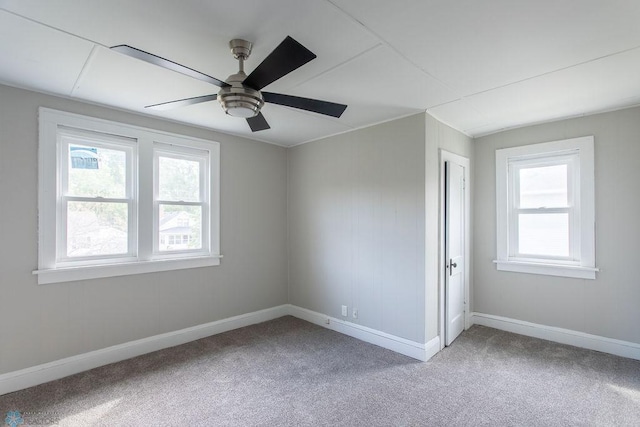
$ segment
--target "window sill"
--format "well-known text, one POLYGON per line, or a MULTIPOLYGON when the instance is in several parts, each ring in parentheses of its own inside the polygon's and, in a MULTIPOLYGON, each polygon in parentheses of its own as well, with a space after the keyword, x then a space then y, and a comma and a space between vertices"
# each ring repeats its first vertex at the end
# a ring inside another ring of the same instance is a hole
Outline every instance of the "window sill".
POLYGON ((139 274, 193 268, 216 266, 220 264, 221 255, 212 256, 164 260, 142 261, 114 264, 57 268, 53 269, 36 270, 32 273, 38 276, 38 284, 42 285, 47 284, 101 278, 139 274))
POLYGON ((590 279, 592 280, 596 278, 596 273, 599 269, 590 267, 578 266, 569 266, 554 264, 548 264, 517 261, 494 260, 497 270, 502 271, 518 272, 522 273, 533 274, 546 275, 585 279, 590 279))

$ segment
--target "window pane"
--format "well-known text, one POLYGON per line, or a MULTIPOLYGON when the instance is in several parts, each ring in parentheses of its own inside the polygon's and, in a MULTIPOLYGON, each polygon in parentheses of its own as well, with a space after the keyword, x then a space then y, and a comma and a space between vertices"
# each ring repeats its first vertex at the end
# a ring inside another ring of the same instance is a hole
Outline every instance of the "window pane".
POLYGON ((200 162, 196 161, 166 157, 160 156, 159 161, 159 200, 172 201, 200 201, 200 162))
POLYGON ((128 205, 124 203, 80 202, 68 202, 67 219, 67 257, 77 257, 103 255, 126 254, 128 250, 128 205))
POLYGON ((569 250, 569 217, 568 213, 554 213, 552 214, 519 214, 519 253, 529 255, 540 255, 558 257, 567 257, 570 255, 569 250))
POLYGON ((69 145, 69 154, 68 195, 86 197, 126 198, 126 152, 119 150, 78 145, 69 145))
POLYGON ((564 207, 568 207, 567 178, 568 169, 566 164, 540 167, 525 168, 519 169, 520 187, 520 195, 519 208, 564 207))
POLYGON ((201 239, 202 231, 202 208, 199 206, 180 206, 161 204, 159 210, 159 243, 159 251, 166 251, 185 250, 202 249, 201 239), (165 245, 164 237, 167 237, 165 245))

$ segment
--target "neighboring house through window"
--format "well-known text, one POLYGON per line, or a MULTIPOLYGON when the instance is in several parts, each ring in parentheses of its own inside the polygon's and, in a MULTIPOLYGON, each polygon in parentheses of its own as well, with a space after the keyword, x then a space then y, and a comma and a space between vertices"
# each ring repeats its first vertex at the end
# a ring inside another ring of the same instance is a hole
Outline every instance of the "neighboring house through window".
POLYGON ((594 147, 593 136, 496 150, 497 226, 497 269, 501 270, 581 278, 595 278, 595 257, 594 178, 594 147))
POLYGON ((159 251, 183 250, 196 247, 199 241, 198 231, 190 226, 190 214, 184 212, 171 212, 163 216, 159 224, 159 234, 160 240, 159 251))
POLYGON ((39 254, 38 283, 46 283, 214 265, 219 264, 219 143, 41 108, 40 112, 39 185, 39 254))

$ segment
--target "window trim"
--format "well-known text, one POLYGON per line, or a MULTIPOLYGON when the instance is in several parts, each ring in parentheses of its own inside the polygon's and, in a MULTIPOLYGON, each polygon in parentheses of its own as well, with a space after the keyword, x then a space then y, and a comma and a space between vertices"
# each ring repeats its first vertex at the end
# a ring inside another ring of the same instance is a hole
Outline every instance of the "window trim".
POLYGON ((38 284, 43 284, 191 268, 220 265, 220 251, 220 144, 216 142, 71 113, 39 107, 38 210, 39 241, 38 250, 38 269, 32 272, 38 277, 38 284), (137 253, 134 257, 104 260, 88 264, 83 262, 63 263, 56 260, 58 224, 57 220, 59 187, 58 172, 59 165, 58 146, 58 129, 70 129, 102 134, 118 139, 124 138, 137 141, 133 149, 137 154, 137 161, 133 160, 133 167, 137 169, 137 181, 131 190, 137 195, 137 216, 129 220, 137 223, 137 253), (209 174, 206 178, 210 196, 209 205, 209 246, 207 250, 191 252, 182 257, 160 257, 153 254, 153 225, 151 221, 138 221, 138 218, 150 218, 153 210, 153 159, 155 142, 167 146, 182 147, 209 152, 209 174))
POLYGON ((516 272, 588 279, 595 279, 595 274, 598 270, 595 266, 595 215, 594 142, 593 135, 582 137, 496 150, 496 220, 497 258, 494 262, 498 270, 516 272), (511 255, 513 242, 513 223, 508 219, 515 208, 509 204, 514 202, 514 190, 510 184, 510 164, 521 161, 526 162, 555 156, 576 155, 578 160, 574 166, 575 181, 568 184, 574 193, 575 206, 573 212, 577 217, 573 223, 579 227, 579 236, 573 234, 574 240, 571 244, 578 245, 573 254, 579 254, 579 259, 568 260, 545 258, 526 258, 511 255))

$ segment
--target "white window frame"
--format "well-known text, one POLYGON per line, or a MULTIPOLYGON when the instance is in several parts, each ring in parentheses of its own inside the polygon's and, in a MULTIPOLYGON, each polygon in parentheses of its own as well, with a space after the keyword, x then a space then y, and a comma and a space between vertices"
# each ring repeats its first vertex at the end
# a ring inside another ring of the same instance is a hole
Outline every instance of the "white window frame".
POLYGON ((41 107, 39 111, 39 197, 39 230, 38 267, 33 273, 37 275, 39 284, 43 284, 219 265, 221 256, 219 235, 220 205, 219 201, 220 189, 219 183, 220 149, 219 143, 50 109, 41 107), (69 200, 63 193, 64 186, 62 169, 67 163, 63 139, 75 136, 106 146, 122 146, 127 152, 131 175, 127 180, 127 198, 129 205, 129 252, 120 256, 90 257, 69 259, 60 255, 66 251, 64 218, 61 211, 65 200, 69 200), (203 242, 201 250, 175 251, 169 254, 158 251, 155 221, 148 220, 154 217, 155 186, 154 171, 154 147, 160 147, 171 153, 197 155, 206 167, 206 172, 201 174, 202 201, 207 205, 203 219, 203 242))
POLYGON ((154 197, 153 205, 154 209, 153 216, 154 220, 153 239, 153 253, 155 258, 173 258, 177 254, 198 253, 209 246, 209 165, 209 155, 208 151, 194 149, 187 147, 179 147, 169 144, 157 142, 154 145, 154 187, 153 191, 154 197), (201 222, 202 226, 201 235, 201 249, 192 250, 160 251, 159 246, 160 233, 159 224, 160 220, 159 215, 159 209, 162 204, 178 206, 197 206, 201 207, 201 222), (159 200, 159 157, 165 157, 195 161, 199 162, 199 201, 183 201, 159 200))
POLYGON ((516 158, 508 162, 509 210, 508 214, 509 222, 509 260, 536 262, 547 260, 566 264, 579 265, 580 255, 580 198, 575 195, 580 174, 579 165, 579 155, 577 151, 562 154, 556 153, 533 157, 516 158), (524 213, 532 215, 554 213, 566 213, 569 217, 569 256, 565 257, 526 254, 521 252, 519 242, 519 217, 524 213), (568 202, 566 207, 553 207, 523 208, 518 205, 520 185, 519 181, 521 169, 558 165, 567 165, 568 173, 567 192, 568 202))
POLYGON ((107 264, 117 262, 134 261, 137 245, 137 206, 136 202, 137 178, 137 171, 135 159, 135 140, 124 138, 119 138, 112 135, 91 132, 60 126, 57 132, 57 188, 58 200, 56 208, 56 237, 56 251, 55 262, 58 267, 107 264), (66 256, 68 247, 67 230, 67 206, 69 201, 113 202, 128 203, 128 245, 127 252, 122 254, 80 257, 70 257, 66 256), (123 198, 106 199, 99 197, 77 196, 67 196, 69 163, 68 149, 73 140, 79 145, 91 145, 98 148, 110 148, 123 151, 126 155, 126 173, 125 194, 123 198))
POLYGON ((598 270, 595 266, 595 229, 594 140, 593 135, 577 138, 496 150, 497 257, 495 261, 497 270, 587 279, 595 279, 595 275, 598 270), (521 254, 518 245, 518 214, 523 212, 532 213, 547 213, 564 211, 569 214, 570 255, 566 257, 542 256, 521 254), (523 209, 518 206, 519 170, 524 167, 550 166, 556 164, 568 164, 568 207, 556 208, 523 209))

